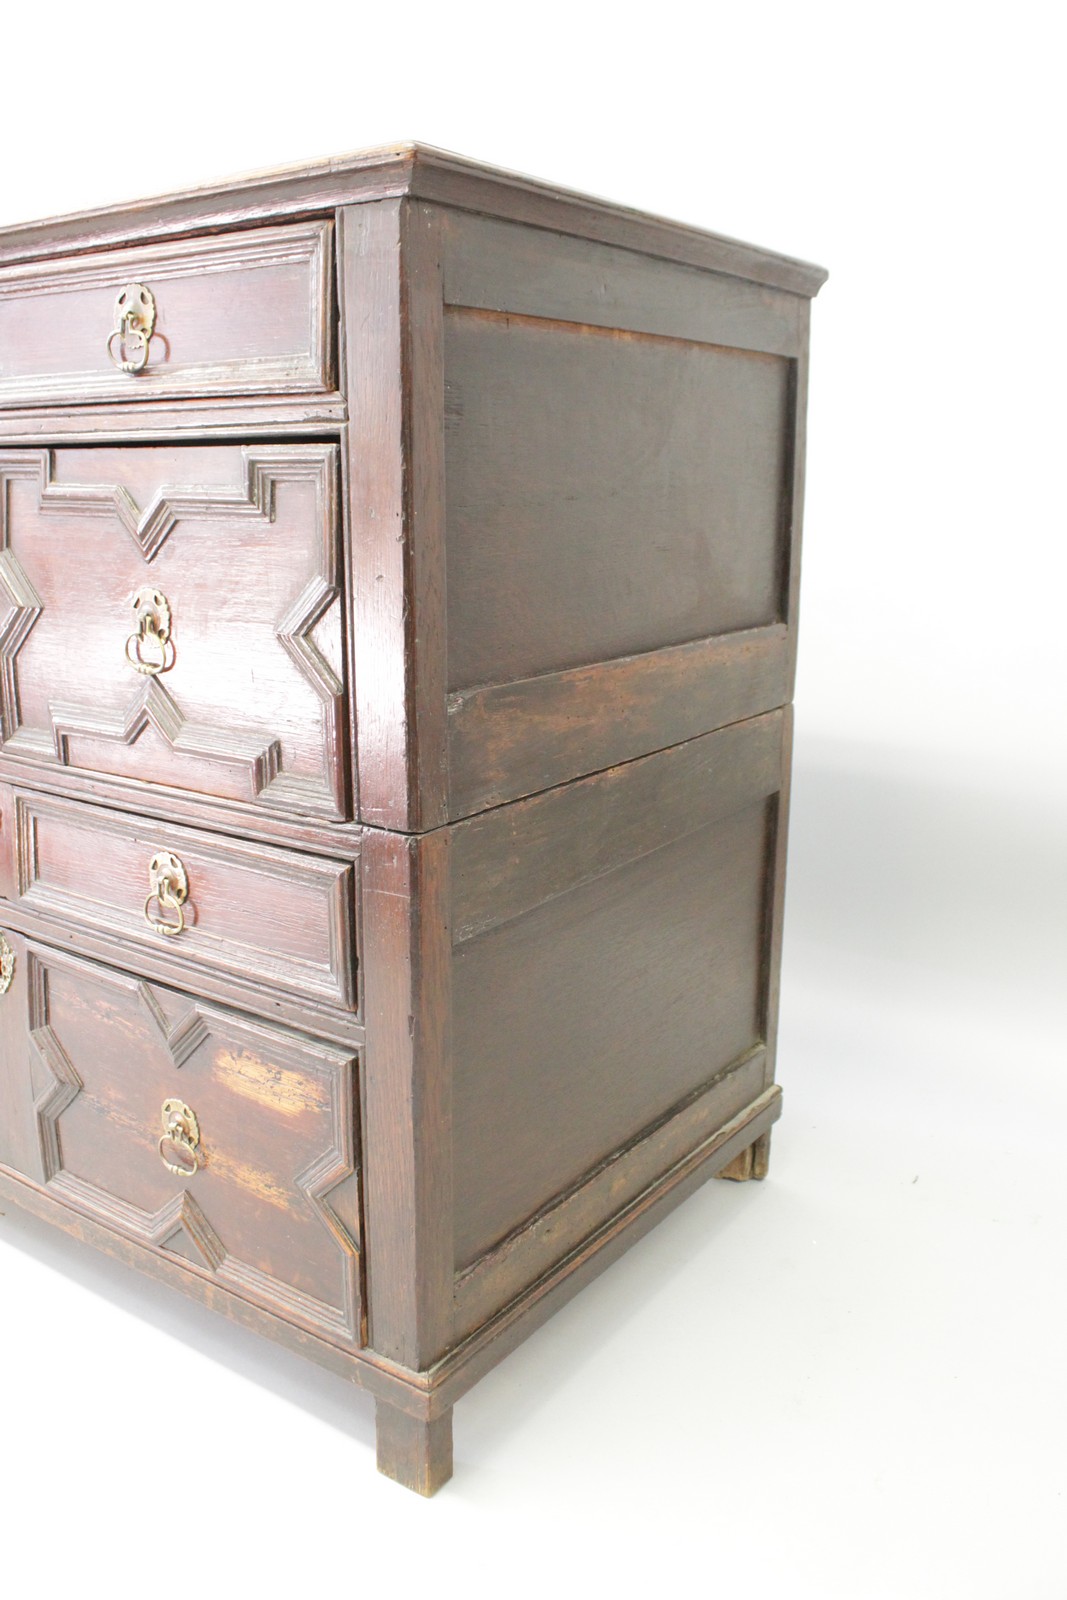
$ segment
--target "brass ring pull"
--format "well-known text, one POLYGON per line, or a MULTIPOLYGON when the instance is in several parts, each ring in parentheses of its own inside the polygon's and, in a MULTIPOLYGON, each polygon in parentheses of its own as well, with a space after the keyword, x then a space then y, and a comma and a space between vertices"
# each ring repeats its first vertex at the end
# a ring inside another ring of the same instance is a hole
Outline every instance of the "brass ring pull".
POLYGON ((149 337, 134 326, 113 330, 108 339, 107 350, 113 362, 121 371, 131 374, 138 374, 147 366, 149 349, 149 337), (132 344, 136 354, 131 358, 128 352, 132 341, 138 341, 132 344), (118 353, 116 355, 116 341, 118 341, 118 353))
POLYGON ((179 1177, 190 1178, 200 1169, 199 1143, 200 1131, 197 1115, 183 1102, 174 1098, 164 1101, 161 1114, 163 1131, 156 1148, 167 1169, 179 1177))
POLYGON ((136 671, 144 675, 155 676, 170 669, 174 665, 175 651, 171 637, 172 615, 170 605, 165 595, 157 589, 143 588, 136 593, 132 602, 135 620, 135 629, 126 640, 125 653, 127 662, 136 671))
POLYGON ((120 293, 115 304, 115 326, 107 341, 107 351, 115 366, 125 373, 138 374, 148 365, 150 342, 155 328, 156 312, 154 297, 145 285, 131 282, 120 293))
POLYGON ((127 662, 138 672, 144 675, 155 676, 170 669, 174 660, 174 648, 168 639, 157 633, 148 626, 127 637, 125 649, 127 662))
POLYGON ((184 911, 181 901, 174 897, 168 887, 164 886, 159 890, 150 893, 144 904, 144 918, 156 932, 166 936, 177 937, 184 931, 185 924, 184 911), (169 921, 163 916, 156 916, 149 909, 154 903, 158 903, 161 913, 166 907, 177 911, 177 920, 173 922, 169 921))
POLYGON ((167 937, 179 937, 186 928, 184 904, 188 897, 188 877, 183 863, 173 853, 164 851, 155 855, 149 865, 150 891, 144 903, 143 914, 146 921, 156 932, 167 937), (176 912, 176 921, 169 918, 168 912, 176 912), (158 906, 158 915, 152 911, 153 905, 158 906))

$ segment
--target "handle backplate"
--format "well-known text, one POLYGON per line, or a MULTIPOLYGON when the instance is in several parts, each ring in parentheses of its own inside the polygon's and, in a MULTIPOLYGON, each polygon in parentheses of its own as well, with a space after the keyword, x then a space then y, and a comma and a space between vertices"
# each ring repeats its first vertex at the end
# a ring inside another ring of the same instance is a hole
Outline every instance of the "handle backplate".
POLYGON ((188 1105, 176 1098, 169 1098, 163 1103, 161 1115, 163 1131, 157 1146, 161 1159, 170 1172, 182 1177, 191 1177, 199 1170, 200 1162, 199 1148, 200 1130, 197 1115, 188 1105))
POLYGON ((171 638, 172 624, 172 610, 168 600, 161 590, 148 586, 137 591, 132 600, 135 624, 134 630, 127 638, 125 648, 126 661, 134 670, 143 675, 156 676, 169 670, 175 660, 175 649, 171 638))
POLYGON ((133 282, 124 287, 117 297, 115 308, 115 325, 107 341, 108 354, 117 368, 126 373, 137 374, 144 370, 148 363, 150 342, 155 329, 156 317, 156 304, 151 290, 144 284, 133 282))
POLYGON ((169 937, 178 937, 185 929, 184 905, 189 894, 188 876, 183 863, 172 851, 160 851, 151 858, 148 872, 150 891, 144 903, 144 918, 156 932, 169 937), (168 912, 177 913, 173 920, 168 916, 168 912))

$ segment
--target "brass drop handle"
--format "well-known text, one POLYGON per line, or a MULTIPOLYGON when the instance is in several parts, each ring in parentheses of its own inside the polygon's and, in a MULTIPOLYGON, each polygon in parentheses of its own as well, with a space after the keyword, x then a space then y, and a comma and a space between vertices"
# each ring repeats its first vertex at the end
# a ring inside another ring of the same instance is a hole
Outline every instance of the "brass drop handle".
POLYGON ((188 878, 184 864, 173 852, 162 851, 153 856, 149 865, 150 892, 144 903, 144 916, 150 927, 160 934, 169 937, 178 937, 185 929, 184 904, 188 897, 188 878), (170 915, 171 911, 177 915, 173 919, 170 915))
POLYGON ((134 282, 127 285, 118 295, 115 306, 115 325, 107 341, 107 351, 115 366, 125 373, 137 374, 143 371, 148 363, 150 342, 155 329, 156 307, 153 294, 144 284, 134 282))
POLYGON ((161 1114, 163 1130, 157 1148, 164 1165, 173 1173, 181 1177, 191 1178, 200 1168, 199 1144, 200 1130, 197 1116, 189 1106, 174 1097, 164 1101, 161 1114))
POLYGON ((135 623, 134 630, 126 640, 125 653, 127 662, 134 670, 143 675, 155 676, 170 669, 175 660, 175 649, 171 638, 172 614, 170 603, 160 590, 147 587, 136 592, 132 601, 135 623))

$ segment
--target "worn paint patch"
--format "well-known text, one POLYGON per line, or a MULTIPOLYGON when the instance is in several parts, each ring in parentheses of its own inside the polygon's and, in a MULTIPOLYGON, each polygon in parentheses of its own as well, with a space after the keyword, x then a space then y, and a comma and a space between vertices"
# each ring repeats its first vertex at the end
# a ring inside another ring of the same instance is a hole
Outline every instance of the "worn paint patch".
POLYGON ((291 1211, 296 1194, 293 1186, 286 1186, 277 1175, 254 1167, 245 1162, 235 1159, 225 1151, 214 1152, 209 1149, 204 1152, 204 1169, 215 1173, 220 1179, 236 1185, 262 1202, 285 1211, 291 1211))
POLYGON ((325 1087, 322 1082, 309 1078, 290 1068, 264 1061, 247 1050, 239 1054, 223 1048, 214 1057, 216 1080, 225 1087, 285 1117, 298 1117, 308 1112, 321 1111, 326 1103, 325 1087))

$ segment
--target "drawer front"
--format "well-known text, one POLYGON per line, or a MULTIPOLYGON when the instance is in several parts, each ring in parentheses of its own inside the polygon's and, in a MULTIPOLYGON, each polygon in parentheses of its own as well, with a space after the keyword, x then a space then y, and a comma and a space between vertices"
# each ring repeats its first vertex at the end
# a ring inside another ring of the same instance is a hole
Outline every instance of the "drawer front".
POLYGON ((323 818, 347 815, 344 652, 336 445, 169 446, 0 452, 0 717, 4 753, 323 818))
POLYGON ((0 269, 0 407, 222 395, 325 391, 333 388, 332 321, 332 225, 317 222, 148 246, 0 269))
POLYGON ((350 864, 123 815, 77 801, 0 790, 1 830, 9 836, 7 872, 12 900, 37 914, 56 919, 57 926, 99 932, 167 956, 192 976, 207 971, 270 986, 317 1003, 353 1011, 356 1006, 356 956, 354 936, 355 868, 350 864))
POLYGON ((187 1264, 189 1269, 335 1343, 354 1346, 361 1342, 360 1239, 356 1058, 350 1053, 23 940, 9 932, 5 937, 11 985, 0 1001, 0 1060, 6 1101, 23 1107, 23 1129, 7 1130, 7 1158, 21 1132, 23 1166, 53 1196, 132 1239, 187 1264))

